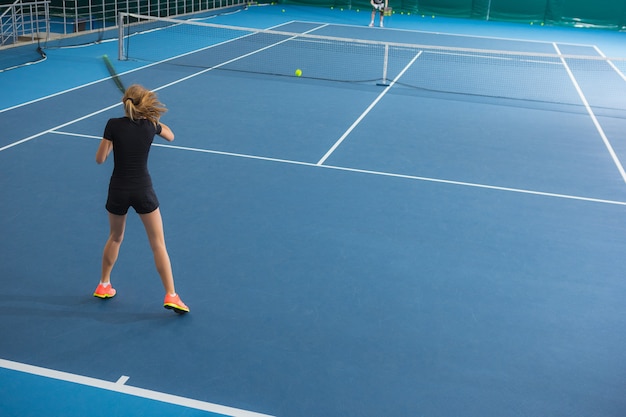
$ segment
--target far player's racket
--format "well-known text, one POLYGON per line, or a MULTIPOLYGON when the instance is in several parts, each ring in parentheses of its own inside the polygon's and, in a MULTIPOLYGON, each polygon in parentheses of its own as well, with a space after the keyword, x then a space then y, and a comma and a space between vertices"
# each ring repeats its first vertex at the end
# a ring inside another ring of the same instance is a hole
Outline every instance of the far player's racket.
POLYGON ((102 58, 110 74, 112 79, 116 85, 119 90, 124 94, 126 90, 109 57, 105 54, 102 58))

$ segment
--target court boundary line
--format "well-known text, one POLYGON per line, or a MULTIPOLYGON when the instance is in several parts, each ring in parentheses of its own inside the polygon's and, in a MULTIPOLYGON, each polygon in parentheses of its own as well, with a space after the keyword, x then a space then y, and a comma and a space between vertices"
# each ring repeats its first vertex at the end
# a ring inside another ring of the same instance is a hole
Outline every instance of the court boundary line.
MULTIPOLYGON (((418 181, 485 189, 531 195, 597 203, 613 205, 626 206, 626 201, 611 200, 591 197, 578 196, 565 194, 509 187, 484 184, 453 180, 387 172, 331 165, 320 165, 316 163, 261 156, 224 151, 213 150, 160 143, 153 143, 152 146, 162 148, 184 151, 217 155, 265 161, 286 164, 328 169, 349 172, 405 179, 418 181)), ((90 139, 101 140, 101 137, 90 135, 59 131, 50 131, 46 133, 68 136, 86 138, 90 139)))
POLYGON ((62 124, 38 133, 1 147, 0 148, 0 152, 7 150, 21 144, 32 140, 49 133, 53 133, 54 130, 68 126, 77 122, 91 117, 109 110, 122 104, 119 102, 114 104, 96 111, 62 124))
POLYGON ((606 56, 601 49, 594 45, 594 48, 599 55, 607 60, 606 62, 610 65, 617 74, 625 81, 626 81, 626 75, 612 62, 611 58, 606 56))
POLYGON ((552 44, 560 57, 560 59, 584 106, 595 127, 606 147, 624 182, 626 183, 626 172, 614 149, 604 131, 600 123, 595 115, 573 73, 568 65, 566 60, 562 55, 557 43, 552 44))
POLYGON ((127 385, 118 381, 122 380, 129 377, 123 376, 116 382, 112 382, 99 379, 31 365, 7 360, 0 358, 0 368, 6 369, 47 378, 110 391, 179 406, 220 414, 231 417, 273 417, 269 415, 235 408, 188 398, 127 385))

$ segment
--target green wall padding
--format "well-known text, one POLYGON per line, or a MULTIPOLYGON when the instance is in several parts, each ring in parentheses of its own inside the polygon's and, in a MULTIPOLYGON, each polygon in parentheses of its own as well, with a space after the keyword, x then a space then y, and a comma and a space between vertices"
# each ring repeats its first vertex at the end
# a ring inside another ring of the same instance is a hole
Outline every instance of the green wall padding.
POLYGON ((543 21, 545 18, 545 14, 548 1, 546 0, 527 0, 522 2, 518 1, 504 0, 491 0, 489 15, 489 20, 518 21, 522 22, 539 21, 543 21))
MULTIPOLYGON (((553 25, 584 27, 594 27, 619 30, 626 29, 626 0, 389 0, 389 5, 397 12, 408 12, 419 14, 433 15, 484 20, 543 23, 553 25)), ((275 0, 280 3, 307 5, 323 7, 340 7, 348 9, 368 10, 370 5, 368 0, 275 0)))
POLYGON ((462 18, 468 18, 472 17, 473 0, 419 0, 419 12, 424 14, 439 15, 462 18))
POLYGON ((624 17, 626 5, 626 1, 604 0, 560 0, 561 8, 558 14, 558 19, 557 23, 574 26, 587 26, 617 28, 624 28, 624 17))

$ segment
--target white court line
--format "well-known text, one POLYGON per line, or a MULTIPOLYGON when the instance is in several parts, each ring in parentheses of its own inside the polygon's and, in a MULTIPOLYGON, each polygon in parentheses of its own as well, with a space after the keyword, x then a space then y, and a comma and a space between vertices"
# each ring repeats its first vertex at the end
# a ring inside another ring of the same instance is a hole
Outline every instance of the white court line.
MULTIPOLYGON (((322 165, 315 163, 298 161, 253 155, 181 146, 167 144, 153 143, 152 146, 177 150, 218 155, 286 164, 296 165, 350 172, 373 175, 444 184, 509 192, 549 197, 590 202, 614 205, 626 206, 626 201, 610 200, 579 196, 523 189, 459 181, 386 172, 329 165, 322 165)), ((93 139, 102 139, 96 136, 56 131, 50 131, 51 134, 65 135, 93 139)))
POLYGON ((131 377, 123 375, 116 381, 116 385, 117 384, 125 385, 126 383, 130 378, 131 377))
POLYGON ((422 53, 424 51, 420 51, 403 69, 396 77, 377 97, 346 131, 317 163, 317 165, 323 165, 324 163, 332 154, 345 139, 363 119, 375 106, 387 93, 395 83, 412 65, 422 53))
MULTIPOLYGON (((626 81, 626 77, 615 65, 610 59, 605 60, 624 81, 626 81)), ((605 54, 596 46, 594 44, 594 48, 600 56, 606 59, 607 58, 605 54)))
POLYGON ((567 64, 566 60, 562 55, 558 46, 555 42, 553 45, 559 55, 561 55, 560 61, 561 60, 566 71, 590 117, 614 162, 624 182, 626 183, 626 172, 599 122, 596 117, 578 83, 573 73, 567 64))
MULTIPOLYGON (((0 109, 0 113, 1 113, 21 107, 25 106, 57 96, 61 95, 92 85, 111 79, 111 76, 105 78, 90 82, 76 87, 70 88, 65 90, 32 100, 16 105, 2 109, 0 109)), ((143 68, 139 68, 122 73, 126 74, 143 68)))
POLYGON ((3 147, 0 147, 0 152, 1 152, 18 145, 29 141, 49 133, 54 133, 53 131, 75 123, 82 120, 86 119, 95 115, 109 110, 117 106, 121 105, 121 102, 115 104, 73 120, 62 124, 55 127, 47 130, 28 137, 12 143, 3 147))
POLYGON ((102 139, 102 136, 89 135, 85 134, 81 134, 77 133, 69 132, 54 130, 47 133, 62 135, 65 136, 70 136, 86 138, 95 139, 102 139))
POLYGON ((106 381, 74 374, 49 369, 2 359, 0 359, 0 367, 11 370, 63 381, 92 387, 105 390, 134 396, 189 408, 221 414, 234 417, 272 417, 268 415, 200 401, 145 389, 124 385, 123 383, 106 381))

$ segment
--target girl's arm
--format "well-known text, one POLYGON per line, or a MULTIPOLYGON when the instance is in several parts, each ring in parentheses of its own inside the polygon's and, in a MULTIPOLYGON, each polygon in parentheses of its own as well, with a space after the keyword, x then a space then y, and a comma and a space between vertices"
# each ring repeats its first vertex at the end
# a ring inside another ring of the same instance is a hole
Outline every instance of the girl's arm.
POLYGON ((166 125, 162 123, 159 123, 161 127, 161 133, 158 135, 160 136, 168 141, 173 141, 175 136, 172 130, 166 125))
POLYGON ((113 147, 112 145, 112 141, 111 141, 107 139, 103 138, 100 143, 100 144, 96 153, 96 163, 101 164, 105 162, 113 147))

